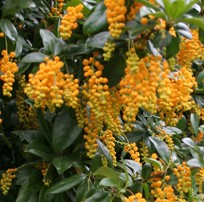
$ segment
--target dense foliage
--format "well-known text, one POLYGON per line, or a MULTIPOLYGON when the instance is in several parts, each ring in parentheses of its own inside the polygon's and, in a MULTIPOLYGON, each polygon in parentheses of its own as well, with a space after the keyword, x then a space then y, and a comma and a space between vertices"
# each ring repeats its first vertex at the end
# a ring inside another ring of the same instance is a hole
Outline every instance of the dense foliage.
POLYGON ((1 190, 0 202, 65 202, 69 201, 84 202, 131 202, 135 201, 178 202, 200 202, 204 200, 204 65, 204 0, 198 0, 79 0, 6 0, 0 2, 0 95, 1 118, 0 133, 1 142, 0 153, 1 190))

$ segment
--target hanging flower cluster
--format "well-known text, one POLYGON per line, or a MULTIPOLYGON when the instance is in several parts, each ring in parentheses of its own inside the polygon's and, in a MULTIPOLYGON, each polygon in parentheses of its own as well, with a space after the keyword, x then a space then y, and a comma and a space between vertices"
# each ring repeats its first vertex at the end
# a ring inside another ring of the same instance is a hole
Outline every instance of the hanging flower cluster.
POLYGON ((18 70, 18 68, 16 62, 14 61, 15 55, 15 53, 14 52, 8 53, 7 50, 3 50, 1 53, 2 57, 3 56, 0 60, 0 70, 1 74, 0 79, 4 82, 3 87, 3 95, 6 96, 10 97, 12 96, 11 92, 13 89, 13 83, 15 82, 14 75, 18 70))
POLYGON ((83 6, 84 5, 80 4, 74 7, 69 7, 67 8, 67 12, 62 18, 61 23, 59 27, 60 36, 65 40, 69 39, 71 37, 72 33, 72 31, 76 29, 78 26, 77 20, 79 20, 83 18, 83 12, 82 14, 83 6))

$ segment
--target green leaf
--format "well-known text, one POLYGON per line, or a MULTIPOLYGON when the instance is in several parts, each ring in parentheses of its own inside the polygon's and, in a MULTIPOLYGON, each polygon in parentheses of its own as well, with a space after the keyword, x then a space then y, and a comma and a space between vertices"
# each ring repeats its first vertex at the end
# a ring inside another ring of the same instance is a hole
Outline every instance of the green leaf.
POLYGON ((171 9, 170 7, 171 13, 171 15, 172 17, 178 19, 176 18, 180 18, 184 13, 185 15, 185 11, 183 11, 187 9, 185 9, 186 5, 185 0, 176 0, 172 2, 171 5, 171 9))
POLYGON ((105 32, 101 32, 93 36, 88 38, 86 42, 87 49, 88 48, 97 48, 101 49, 105 46, 104 45, 108 40, 110 36, 109 32, 107 31, 103 31, 105 32))
POLYGON ((159 161, 152 158, 145 158, 144 160, 149 163, 153 165, 155 167, 161 169, 159 170, 163 170, 163 166, 162 165, 159 161))
POLYGON ((52 163, 55 167, 57 170, 59 175, 61 174, 68 169, 76 162, 78 158, 75 158, 79 155, 76 155, 74 152, 74 154, 70 156, 69 154, 69 156, 55 157, 52 159, 52 163))
POLYGON ((28 152, 40 157, 42 157, 44 160, 49 161, 53 158, 54 155, 50 149, 46 144, 47 143, 43 141, 38 139, 35 139, 26 147, 25 152, 28 152))
POLYGON ((14 75, 16 76, 19 76, 23 74, 30 66, 30 63, 26 64, 19 62, 17 65, 19 69, 18 68, 18 72, 14 75))
POLYGON ((133 160, 125 159, 124 161, 125 165, 132 169, 134 173, 135 174, 139 174, 137 173, 141 174, 142 169, 141 165, 133 160))
POLYGON ((91 35, 100 31, 101 31, 108 26, 108 23, 106 17, 106 8, 103 2, 101 2, 97 4, 97 5, 94 9, 90 16, 88 17, 83 26, 83 31, 84 35, 91 35))
POLYGON ((166 143, 157 137, 149 137, 150 141, 153 143, 155 148, 162 159, 167 163, 169 162, 170 158, 170 152, 168 147, 166 143))
POLYGON ((3 32, 4 32, 7 37, 13 41, 14 41, 16 40, 18 35, 17 32, 17 31, 14 25, 13 24, 12 22, 7 19, 1 19, 0 22, 0 27, 3 32))
POLYGON ((68 178, 62 180, 56 183, 49 188, 46 192, 46 194, 54 194, 61 193, 67 191, 83 181, 86 177, 86 175, 82 174, 77 174, 75 175, 74 175, 68 178))
POLYGON ((150 189, 148 183, 143 183, 142 185, 143 191, 144 189, 145 199, 149 200, 147 199, 150 199, 151 194, 150 193, 150 189))
POLYGON ((85 197, 85 196, 89 190, 89 184, 88 179, 86 179, 82 182, 81 183, 77 190, 76 195, 76 202, 80 202, 84 201, 85 197))
POLYGON ((110 187, 114 187, 117 188, 118 186, 119 185, 115 183, 114 180, 113 180, 109 178, 103 178, 99 183, 100 186, 110 187))
POLYGON ((12 133, 20 137, 21 140, 24 140, 28 142, 28 143, 40 136, 42 134, 38 131, 36 130, 21 130, 17 131, 12 131, 12 133))
POLYGON ((16 202, 28 202, 29 198, 30 198, 31 192, 30 193, 27 189, 27 183, 24 183, 20 188, 17 199, 16 198, 16 202))
POLYGON ((203 31, 204 29, 204 18, 202 17, 193 17, 191 18, 182 18, 180 21, 187 23, 191 25, 193 25, 202 29, 203 31))
POLYGON ((167 48, 166 53, 166 57, 167 59, 173 57, 178 53, 179 49, 179 41, 177 37, 172 37, 170 44, 168 44, 166 48, 167 48))
POLYGON ((64 46, 63 51, 65 55, 66 58, 68 58, 79 55, 87 53, 85 44, 66 44, 68 45, 64 46))
POLYGON ((110 202, 111 198, 110 197, 110 192, 106 192, 104 190, 103 192, 96 190, 92 195, 85 199, 85 202, 93 202, 97 201, 104 202, 110 202))
POLYGON ((43 62, 45 58, 47 55, 44 54, 39 52, 33 52, 35 53, 30 53, 26 55, 22 58, 21 63, 32 63, 39 62, 43 62))
POLYGON ((136 21, 129 21, 128 23, 127 21, 126 27, 128 34, 128 35, 130 39, 134 39, 140 34, 148 28, 149 29, 153 28, 154 27, 153 23, 152 25, 144 25, 146 26, 137 23, 136 21))
POLYGON ((183 137, 182 142, 183 142, 188 146, 192 148, 194 148, 196 145, 194 141, 190 138, 186 138, 188 137, 184 138, 183 137))
POLYGON ((82 130, 82 128, 79 128, 76 119, 73 119, 70 115, 67 109, 65 108, 59 115, 56 119, 54 123, 54 126, 52 136, 52 144, 55 152, 58 153, 59 153, 73 144, 73 143, 78 137, 82 130))
POLYGON ((113 54, 113 56, 110 60, 105 66, 104 70, 103 71, 103 77, 109 78, 108 79, 108 83, 109 87, 112 87, 118 84, 125 73, 124 70, 126 66, 125 59, 118 54, 113 54))
POLYGON ((98 146, 98 152, 103 155, 104 155, 107 160, 108 164, 109 167, 113 168, 113 165, 112 158, 109 151, 105 145, 99 140, 97 140, 98 146))
POLYGON ((36 6, 34 2, 30 0, 6 0, 4 5, 2 9, 2 13, 3 17, 10 15, 14 15, 15 13, 19 12, 20 9, 33 8, 36 6))
POLYGON ((105 166, 104 166, 102 167, 101 167, 93 173, 95 177, 96 176, 100 176, 112 179, 115 183, 119 183, 120 181, 119 177, 117 173, 117 172, 110 168, 105 166))
POLYGON ((40 109, 35 110, 37 111, 37 115, 38 121, 40 128, 42 131, 46 140, 50 143, 51 143, 51 140, 52 134, 47 122, 44 116, 44 112, 40 109))
POLYGON ((202 71, 198 74, 197 79, 198 88, 200 88, 204 87, 204 71, 202 71))
POLYGON ((152 167, 150 163, 145 163, 142 168, 142 174, 141 174, 143 179, 146 180, 151 177, 152 169, 152 167))
POLYGON ((196 136, 198 134, 198 130, 200 122, 198 115, 195 113, 191 113, 190 115, 190 119, 192 126, 193 130, 196 136))
POLYGON ((176 15, 173 17, 178 18, 179 18, 183 16, 185 14, 191 9, 192 9, 193 5, 199 1, 200 0, 192 0, 188 1, 189 3, 190 4, 186 4, 186 1, 182 0, 181 2, 181 0, 177 0, 177 2, 174 8, 174 10, 178 10, 176 11, 176 15), (184 5, 183 3, 184 1, 184 5))
POLYGON ((188 161, 187 160, 187 165, 191 167, 204 168, 204 160, 200 160, 193 158, 195 159, 192 159, 188 161))
POLYGON ((176 126, 178 128, 183 131, 185 131, 187 127, 187 120, 185 116, 183 115, 179 120, 176 126))
POLYGON ((48 188, 45 186, 43 186, 40 191, 39 196, 39 201, 37 202, 53 202, 54 200, 55 195, 46 195, 46 192, 48 188))
POLYGON ((16 43, 16 47, 15 51, 16 57, 20 56, 21 53, 23 49, 23 42, 21 38, 21 37, 18 36, 17 39, 16 43))

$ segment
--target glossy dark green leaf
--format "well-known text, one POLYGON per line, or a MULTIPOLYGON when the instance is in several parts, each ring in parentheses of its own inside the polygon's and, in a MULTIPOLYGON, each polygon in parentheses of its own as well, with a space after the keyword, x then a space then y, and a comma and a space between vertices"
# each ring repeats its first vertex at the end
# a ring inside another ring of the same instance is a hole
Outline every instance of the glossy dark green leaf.
POLYGON ((39 201, 37 202, 53 202, 54 198, 54 195, 46 195, 46 192, 48 188, 49 187, 43 186, 40 191, 39 194, 39 201))
POLYGON ((93 175, 97 176, 106 177, 112 179, 115 183, 119 183, 120 182, 117 172, 115 171, 111 168, 104 166, 102 167, 101 167, 93 173, 95 174, 93 175))
POLYGON ((77 160, 77 155, 76 154, 72 155, 59 157, 55 157, 52 159, 52 163, 55 167, 57 170, 59 175, 61 174, 72 166, 77 160))
POLYGON ((38 139, 34 139, 34 140, 30 142, 30 144, 26 147, 25 152, 29 152, 30 153, 40 157, 47 161, 50 161, 52 159, 54 155, 50 149, 46 144, 47 143, 38 139))
POLYGON ((185 15, 185 10, 184 12, 186 5, 186 4, 185 0, 176 0, 171 3, 170 13, 171 11, 171 16, 174 18, 180 18, 184 13, 185 15))
POLYGON ((27 189, 27 185, 25 182, 21 187, 19 191, 18 196, 16 200, 16 202, 28 202, 29 198, 30 198, 31 192, 30 193, 27 189))
POLYGON ((66 58, 73 58, 71 57, 75 56, 87 53, 85 44, 67 44, 67 45, 63 47, 63 51, 66 58))
POLYGON ((115 181, 109 178, 103 178, 99 183, 100 186, 109 187, 113 187, 117 188, 118 186, 117 182, 116 184, 115 181))
POLYGON ((105 32, 101 32, 93 36, 88 38, 86 42, 87 49, 88 48, 97 48, 101 49, 105 46, 104 45, 108 40, 110 36, 109 32, 107 31, 103 31, 105 32))
POLYGON ((145 158, 144 160, 149 163, 155 167, 161 169, 159 170, 163 170, 163 167, 160 161, 157 160, 152 158, 145 158))
POLYGON ((168 147, 166 143, 157 137, 149 137, 150 140, 153 144, 158 153, 163 160, 167 163, 169 162, 170 158, 170 152, 168 147))
POLYGON ((89 190, 89 185, 90 187, 88 180, 89 179, 86 179, 82 182, 81 183, 77 190, 76 197, 76 202, 80 202, 84 201, 85 197, 89 190))
POLYGON ((187 165, 191 167, 203 168, 204 166, 204 160, 194 159, 196 158, 192 159, 188 161, 187 160, 187 165))
POLYGON ((142 171, 141 175, 144 180, 146 180, 151 177, 152 169, 152 167, 150 163, 145 163, 142 168, 142 171))
POLYGON ((83 26, 83 33, 86 35, 91 35, 98 32, 103 30, 103 29, 107 27, 108 23, 107 22, 106 15, 106 11, 105 13, 106 8, 103 2, 101 2, 97 4, 97 5, 94 9, 94 10, 85 22, 83 26))
POLYGON ((27 141, 28 143, 35 139, 41 135, 42 135, 39 131, 35 130, 21 130, 17 131, 12 131, 12 133, 18 136, 19 136, 20 139, 23 140, 27 141))
POLYGON ((109 151, 105 145, 99 140, 97 140, 98 146, 98 152, 102 155, 104 155, 108 163, 108 166, 112 168, 113 168, 113 163, 112 158, 109 151))
POLYGON ((187 2, 185 0, 179 1, 181 0, 177 0, 178 3, 175 3, 178 5, 175 5, 174 10, 178 10, 180 11, 176 11, 176 15, 173 17, 178 18, 179 18, 183 16, 185 14, 191 9, 192 9, 193 5, 199 1, 200 0, 192 0, 188 1, 188 5, 187 2))
POLYGON ((200 88, 204 87, 204 71, 202 71, 198 74, 197 79, 198 88, 200 88))
POLYGON ((182 116, 179 120, 176 126, 178 128, 183 131, 185 131, 187 127, 187 120, 185 116, 182 116))
POLYGON ((167 59, 173 57, 178 53, 179 49, 179 41, 177 37, 172 37, 171 42, 167 45, 166 49, 167 47, 166 53, 166 57, 167 59))
POLYGON ((85 202, 91 202, 95 201, 106 202, 110 202, 110 192, 100 191, 96 190, 92 195, 85 199, 85 202))
POLYGON ((21 38, 21 37, 18 36, 17 39, 16 43, 16 47, 15 51, 16 57, 20 56, 21 53, 23 49, 23 42, 21 38))
POLYGON ((135 175, 136 174, 138 173, 141 174, 142 169, 141 165, 133 160, 125 159, 124 161, 125 165, 132 169, 135 175))
POLYGON ((84 174, 78 174, 74 175, 70 177, 64 179, 56 183, 49 188, 46 192, 46 194, 54 194, 61 193, 67 191, 72 188, 74 187, 83 181, 86 177, 84 174))
POLYGON ((182 141, 183 142, 190 147, 194 148, 196 145, 194 141, 190 138, 186 137, 187 138, 183 138, 182 141))
POLYGON ((187 23, 191 25, 193 25, 197 27, 202 29, 203 31, 204 29, 204 18, 202 17, 195 17, 191 18, 182 18, 181 21, 187 23))
POLYGON ((35 53, 30 53, 26 55, 22 58, 21 63, 32 63, 39 62, 43 62, 45 58, 47 55, 44 54, 39 52, 33 52, 35 53))
POLYGON ((190 115, 190 119, 192 126, 193 130, 196 136, 198 134, 198 130, 200 122, 198 115, 195 113, 191 113, 190 115))
POLYGON ((145 197, 144 198, 148 200, 150 200, 150 196, 151 196, 150 192, 150 188, 148 184, 149 183, 143 183, 142 185, 142 189, 143 187, 145 197))
POLYGON ((69 147, 78 137, 82 130, 82 128, 79 128, 78 125, 77 120, 70 116, 70 115, 67 109, 64 109, 55 120, 54 125, 52 136, 52 144, 55 152, 58 153, 69 147))
POLYGON ((150 28, 154 26, 155 25, 147 25, 145 26, 138 23, 134 21, 129 21, 131 22, 127 22, 126 27, 128 34, 128 35, 130 39, 134 39, 140 34, 148 28, 150 28))
POLYGON ((46 140, 50 143, 51 143, 51 140, 52 134, 48 124, 47 121, 44 116, 44 112, 40 109, 38 109, 36 110, 37 114, 38 122, 41 130, 43 133, 46 140))
POLYGON ((97 152, 93 158, 92 157, 91 166, 91 171, 94 172, 102 166, 103 166, 101 159, 101 155, 97 152))
POLYGON ((3 18, 4 17, 9 15, 13 15, 19 11, 20 9, 33 8, 36 6, 34 2, 30 0, 6 0, 6 1, 2 9, 3 18))
POLYGON ((4 32, 7 37, 13 41, 15 41, 17 38, 17 31, 14 25, 13 24, 12 22, 7 19, 1 19, 0 22, 0 27, 3 32, 4 32))
POLYGON ((112 87, 118 84, 125 73, 124 70, 126 66, 125 59, 118 54, 113 54, 113 56, 110 60, 105 66, 105 68, 103 72, 103 77, 104 77, 108 78, 109 82, 108 83, 109 87, 112 87))

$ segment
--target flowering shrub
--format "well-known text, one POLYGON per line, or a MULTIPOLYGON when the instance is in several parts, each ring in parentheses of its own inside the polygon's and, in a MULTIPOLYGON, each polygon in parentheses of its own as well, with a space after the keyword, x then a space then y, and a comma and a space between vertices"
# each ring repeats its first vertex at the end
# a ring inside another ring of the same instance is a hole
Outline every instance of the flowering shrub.
POLYGON ((41 0, 6 0, 1 2, 0 16, 0 85, 0 112, 1 161, 0 168, 1 173, 0 201, 34 202, 65 202, 69 201, 84 202, 100 201, 105 202, 167 202, 199 202, 204 200, 204 74, 204 26, 203 15, 204 1, 200 0, 103 0, 57 0, 53 1, 41 0))

